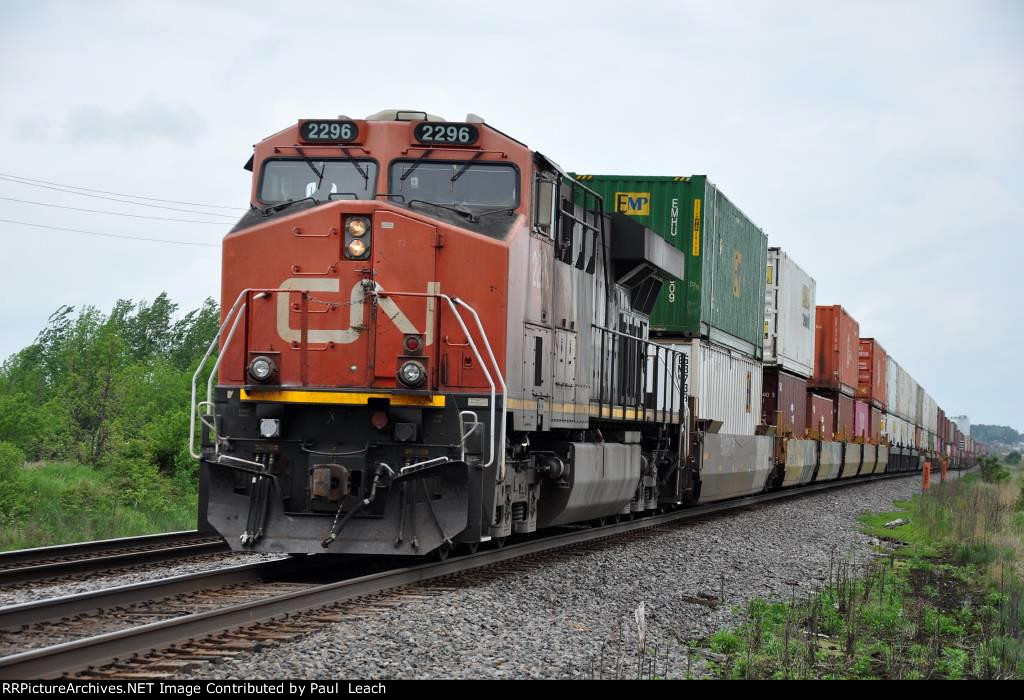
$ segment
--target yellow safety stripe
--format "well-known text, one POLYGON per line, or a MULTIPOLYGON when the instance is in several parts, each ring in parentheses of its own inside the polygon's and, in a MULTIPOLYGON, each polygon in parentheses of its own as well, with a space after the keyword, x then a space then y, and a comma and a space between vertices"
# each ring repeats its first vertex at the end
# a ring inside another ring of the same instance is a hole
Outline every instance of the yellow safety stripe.
POLYGON ((446 406, 446 397, 442 395, 432 395, 428 396, 400 394, 343 392, 332 392, 289 390, 251 392, 242 388, 240 395, 241 401, 258 401, 292 403, 347 405, 365 405, 372 399, 388 399, 392 405, 442 408, 446 406))

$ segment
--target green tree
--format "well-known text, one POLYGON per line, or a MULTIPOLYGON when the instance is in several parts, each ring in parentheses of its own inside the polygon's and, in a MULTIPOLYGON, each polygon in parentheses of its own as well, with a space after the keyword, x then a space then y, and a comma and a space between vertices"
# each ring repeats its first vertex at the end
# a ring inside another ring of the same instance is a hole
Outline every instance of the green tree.
POLYGON ((1021 454, 1016 451, 1011 451, 1008 455, 1006 459, 1006 463, 1010 465, 1017 465, 1021 463, 1021 454))

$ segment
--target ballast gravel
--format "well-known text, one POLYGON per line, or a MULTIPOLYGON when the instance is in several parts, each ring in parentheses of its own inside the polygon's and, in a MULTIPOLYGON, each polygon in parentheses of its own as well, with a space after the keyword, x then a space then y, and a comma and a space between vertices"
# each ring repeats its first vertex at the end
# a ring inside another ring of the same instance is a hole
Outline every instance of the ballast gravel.
POLYGON ((7 606, 161 579, 182 575, 246 564, 252 564, 282 558, 287 555, 226 552, 199 555, 165 562, 157 562, 126 567, 118 567, 106 572, 94 572, 46 580, 9 584, 0 591, 0 606, 7 606))
POLYGON ((703 658, 687 650, 687 641, 698 640, 739 620, 736 610, 754 597, 787 599, 812 593, 841 562, 865 563, 872 555, 872 538, 859 533, 859 514, 891 510, 894 500, 908 498, 920 490, 919 479, 909 477, 853 486, 784 500, 660 529, 638 538, 617 540, 568 556, 557 556, 540 566, 435 591, 429 596, 412 596, 392 608, 375 611, 363 619, 325 626, 298 639, 195 668, 183 677, 223 679, 336 678, 385 679, 456 678, 637 678, 638 609, 642 604, 647 654, 643 677, 681 678, 698 671, 703 658))

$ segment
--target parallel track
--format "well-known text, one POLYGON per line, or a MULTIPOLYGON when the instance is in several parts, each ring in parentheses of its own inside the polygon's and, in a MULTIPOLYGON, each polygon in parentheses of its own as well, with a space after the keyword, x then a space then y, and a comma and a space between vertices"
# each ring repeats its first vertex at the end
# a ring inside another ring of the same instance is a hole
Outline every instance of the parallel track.
MULTIPOLYGON (((512 561, 674 523, 815 492, 900 477, 919 476, 916 472, 828 482, 799 488, 702 505, 603 526, 534 537, 520 543, 448 560, 381 571, 320 585, 311 585, 284 593, 96 635, 0 658, 0 678, 36 678, 82 673, 91 677, 133 677, 179 668, 191 662, 228 656, 267 642, 285 641, 309 630, 301 616, 305 615, 312 625, 343 620, 347 614, 337 607, 347 601, 378 596, 383 592, 467 574, 512 561)), ((1 625, 28 624, 42 619, 82 614, 87 608, 129 605, 148 599, 163 586, 163 594, 175 586, 194 589, 198 578, 179 576, 180 580, 160 581, 20 606, 0 612, 1 625)), ((262 565, 206 574, 206 582, 260 578, 264 581, 269 569, 262 565)), ((302 564, 302 559, 271 563, 283 570, 302 564)))
POLYGON ((93 572, 132 565, 218 552, 226 552, 230 549, 220 536, 203 535, 194 530, 162 534, 113 539, 4 552, 0 553, 0 584, 12 584, 93 572))

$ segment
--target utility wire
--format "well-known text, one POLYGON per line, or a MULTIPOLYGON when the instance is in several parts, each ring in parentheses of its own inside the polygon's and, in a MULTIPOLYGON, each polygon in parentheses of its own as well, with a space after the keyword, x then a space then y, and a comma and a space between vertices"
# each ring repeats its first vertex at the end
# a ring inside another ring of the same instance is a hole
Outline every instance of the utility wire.
POLYGON ((227 222, 214 222, 154 216, 137 215, 128 213, 124 213, 105 210, 95 210, 91 209, 67 206, 49 203, 32 201, 0 196, 0 200, 49 207, 85 212, 135 218, 165 221, 199 224, 206 224, 222 226, 226 226, 227 222))
POLYGON ((175 240, 133 236, 127 235, 106 233, 69 228, 45 225, 4 219, 0 219, 0 223, 4 223, 69 232, 102 237, 139 241, 201 247, 220 247, 219 244, 204 243, 175 240))
POLYGON ((0 177, 22 181, 26 183, 37 183, 96 193, 113 195, 159 202, 211 208, 226 209, 238 211, 243 211, 246 209, 235 206, 213 205, 183 201, 163 199, 152 197, 138 195, 134 195, 89 188, 24 177, 7 173, 0 173, 0 177))
POLYGON ((0 180, 3 180, 45 189, 73 194, 88 197, 147 207, 182 212, 192 214, 202 214, 221 217, 233 220, 237 217, 233 215, 223 214, 212 212, 199 212, 191 210, 164 206, 133 201, 95 194, 89 194, 85 192, 78 192, 62 188, 28 182, 19 180, 0 174, 0 180))

